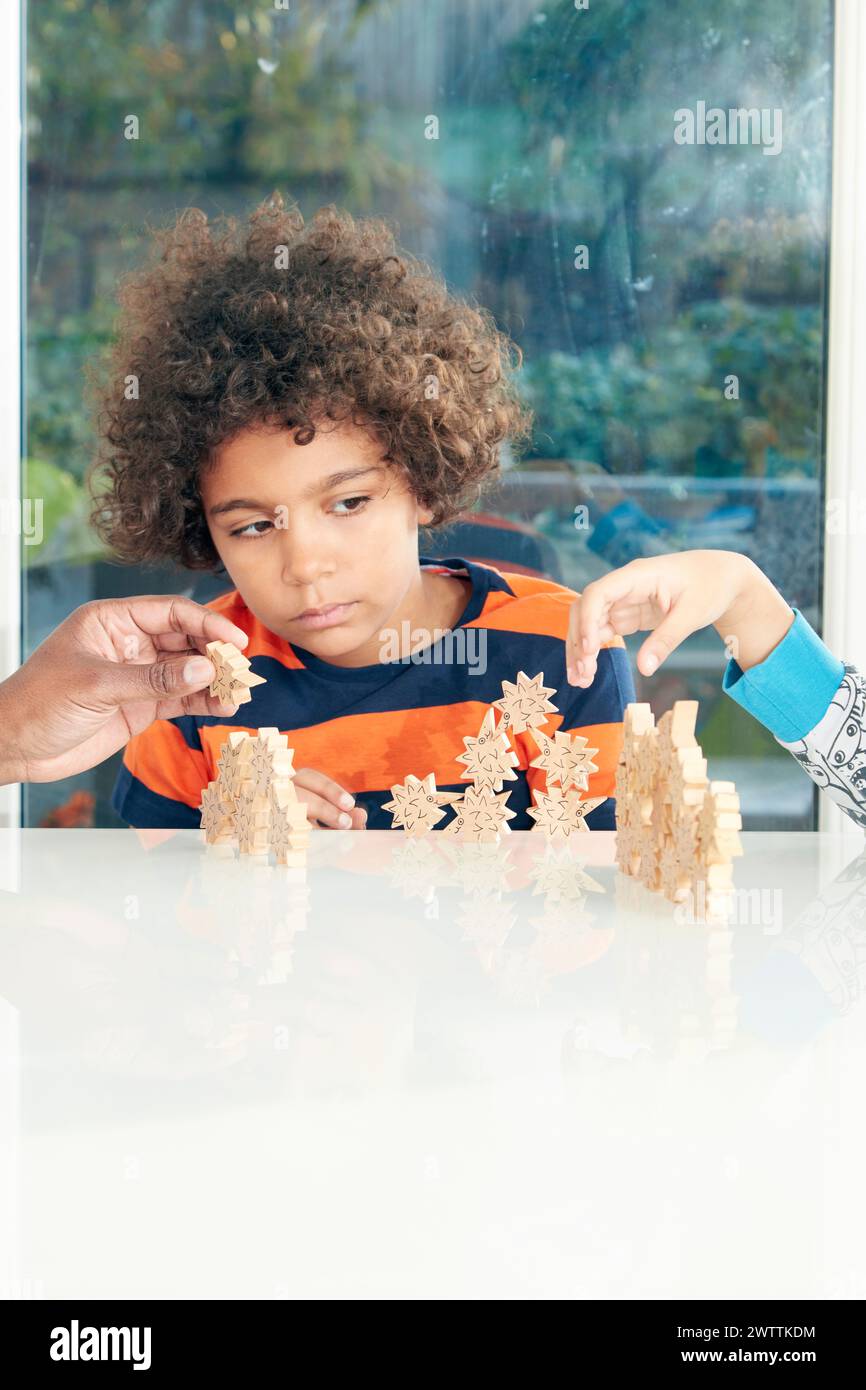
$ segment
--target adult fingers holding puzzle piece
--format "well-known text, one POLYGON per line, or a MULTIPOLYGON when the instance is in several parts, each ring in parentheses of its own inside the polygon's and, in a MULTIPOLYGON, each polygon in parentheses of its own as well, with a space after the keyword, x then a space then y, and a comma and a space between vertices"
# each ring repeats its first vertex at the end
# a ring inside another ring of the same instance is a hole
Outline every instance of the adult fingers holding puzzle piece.
POLYGON ((127 599, 93 601, 74 611, 0 688, 0 718, 4 732, 3 755, 0 759, 0 782, 44 782, 75 775, 104 761, 155 720, 191 715, 224 715, 236 712, 236 703, 227 704, 207 693, 216 672, 206 653, 208 643, 219 642, 245 647, 247 635, 226 617, 180 596, 144 596, 127 599))

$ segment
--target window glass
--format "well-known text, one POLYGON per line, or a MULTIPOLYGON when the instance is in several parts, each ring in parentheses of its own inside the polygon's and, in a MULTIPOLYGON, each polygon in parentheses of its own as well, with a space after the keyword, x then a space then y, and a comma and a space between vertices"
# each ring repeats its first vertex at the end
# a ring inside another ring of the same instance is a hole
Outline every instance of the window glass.
MULTIPOLYGON (((440 549, 540 571, 577 588, 628 558, 681 548, 730 548, 749 554, 820 631, 824 377, 832 87, 832 6, 825 0, 649 0, 530 3, 526 0, 374 0, 258 6, 239 0, 68 0, 27 9, 27 444, 24 495, 44 499, 43 543, 25 548, 25 647, 31 650, 74 606, 95 596, 165 590, 212 596, 221 582, 171 570, 121 568, 101 553, 88 524, 83 478, 95 445, 84 397, 84 368, 111 335, 119 277, 145 254, 148 231, 185 206, 242 213, 276 187, 308 216, 326 201, 397 220, 403 244, 441 269, 453 286, 485 304, 524 350, 523 387, 537 415, 532 445, 519 460, 506 453, 502 483, 440 549)), ((712 633, 692 638, 640 694, 660 713, 680 696, 701 700, 699 731, 714 774, 736 779, 749 828, 812 826, 812 786, 772 738, 719 692, 724 653, 712 633)), ((117 824, 109 802, 114 764, 69 782, 27 789, 24 815, 29 824, 117 824)))

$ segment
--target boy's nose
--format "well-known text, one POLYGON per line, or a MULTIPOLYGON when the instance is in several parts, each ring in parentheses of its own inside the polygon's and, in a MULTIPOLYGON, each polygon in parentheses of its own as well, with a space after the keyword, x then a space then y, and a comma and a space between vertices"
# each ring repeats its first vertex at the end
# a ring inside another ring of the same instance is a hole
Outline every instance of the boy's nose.
POLYGON ((298 587, 309 586, 333 571, 333 566, 330 560, 309 536, 306 541, 296 538, 293 543, 285 545, 283 560, 283 582, 288 585, 298 587))

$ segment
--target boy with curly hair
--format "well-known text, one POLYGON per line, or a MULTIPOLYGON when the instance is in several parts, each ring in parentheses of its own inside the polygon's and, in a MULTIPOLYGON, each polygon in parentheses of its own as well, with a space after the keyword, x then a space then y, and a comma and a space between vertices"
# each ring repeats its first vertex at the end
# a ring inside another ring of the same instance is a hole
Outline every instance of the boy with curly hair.
MULTIPOLYGON (((465 790, 456 757, 506 680, 523 670, 558 690, 561 715, 547 725, 582 733, 599 752, 587 795, 611 795, 624 706, 634 696, 630 671, 619 639, 601 652, 599 674, 590 692, 566 683, 566 641, 573 592, 551 582, 456 559, 418 559, 418 530, 455 519, 497 473, 502 441, 526 437, 530 424, 513 384, 520 354, 484 312, 455 297, 425 265, 399 250, 386 223, 323 207, 308 223, 275 194, 239 225, 233 218, 213 230, 203 213, 191 209, 155 238, 160 254, 121 287, 122 317, 101 396, 103 442, 94 477, 95 525, 117 554, 130 561, 173 560, 193 569, 225 568, 236 588, 210 605, 248 633, 252 670, 266 679, 239 713, 161 720, 129 742, 112 804, 135 827, 197 827, 199 800, 230 729, 277 726, 295 749, 296 787, 314 824, 342 828, 389 827, 390 787, 410 774, 434 773, 440 789, 465 790), (484 661, 452 660, 459 635, 483 640, 484 661)), ((520 767, 511 792, 512 828, 530 828, 531 790, 545 774, 529 767, 538 750, 525 734, 516 738, 520 767)), ((608 801, 587 820, 595 828, 613 828, 613 805, 608 801)))

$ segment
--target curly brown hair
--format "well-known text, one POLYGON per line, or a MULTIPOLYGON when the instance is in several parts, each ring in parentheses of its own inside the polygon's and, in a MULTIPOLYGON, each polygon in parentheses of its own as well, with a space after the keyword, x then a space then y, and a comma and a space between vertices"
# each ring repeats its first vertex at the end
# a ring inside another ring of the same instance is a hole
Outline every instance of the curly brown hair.
POLYGON ((154 231, 150 263, 120 284, 120 326, 103 368, 91 369, 101 443, 91 476, 94 526, 118 556, 129 561, 175 560, 190 568, 211 568, 219 563, 199 498, 198 479, 219 446, 244 428, 268 424, 293 429, 296 444, 309 443, 325 420, 354 423, 374 432, 388 461, 404 469, 416 499, 433 513, 433 526, 451 520, 477 498, 484 482, 497 475, 501 441, 527 438, 531 417, 518 398, 515 380, 521 352, 495 325, 489 313, 453 295, 429 266, 400 250, 385 220, 354 218, 330 204, 308 222, 276 193, 257 207, 244 223, 223 216, 215 228, 199 209, 188 209, 170 228, 154 231))

